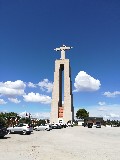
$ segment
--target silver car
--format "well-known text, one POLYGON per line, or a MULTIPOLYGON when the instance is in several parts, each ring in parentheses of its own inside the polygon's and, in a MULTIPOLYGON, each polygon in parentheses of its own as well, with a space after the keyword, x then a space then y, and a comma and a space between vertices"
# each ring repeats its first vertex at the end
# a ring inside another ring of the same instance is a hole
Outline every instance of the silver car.
POLYGON ((12 127, 8 127, 7 129, 9 134, 10 133, 17 133, 25 135, 26 134, 31 134, 29 133, 33 132, 33 127, 31 125, 24 123, 20 123, 19 125, 12 127))
POLYGON ((50 124, 46 124, 44 125, 36 126, 34 129, 37 131, 46 131, 44 130, 49 131, 52 129, 52 128, 50 124))

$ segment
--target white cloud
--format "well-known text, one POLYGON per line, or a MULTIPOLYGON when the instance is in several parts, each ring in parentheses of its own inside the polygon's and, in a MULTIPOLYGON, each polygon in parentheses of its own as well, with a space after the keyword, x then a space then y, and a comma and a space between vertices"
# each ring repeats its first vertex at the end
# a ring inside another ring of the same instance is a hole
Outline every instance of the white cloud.
POLYGON ((0 99, 0 106, 2 104, 6 104, 8 102, 6 102, 2 99, 0 99))
POLYGON ((50 113, 48 112, 40 112, 36 113, 32 113, 31 116, 32 118, 45 119, 50 119, 50 113))
POLYGON ((101 85, 99 80, 97 80, 92 77, 85 72, 84 71, 80 71, 77 76, 76 76, 74 85, 75 89, 74 92, 85 91, 95 91, 100 89, 100 85, 101 85))
POLYGON ((99 105, 102 106, 106 104, 105 102, 98 102, 99 105))
POLYGON ((114 120, 120 120, 120 114, 113 113, 109 113, 109 114, 104 115, 104 119, 107 120, 107 119, 114 120))
POLYGON ((52 92, 53 85, 54 84, 47 79, 45 79, 37 84, 39 85, 37 86, 40 86, 40 89, 43 91, 52 92))
MULTIPOLYGON (((31 115, 30 114, 31 118, 45 119, 50 119, 50 113, 48 112, 38 112, 34 113, 30 113, 31 115)), ((24 117, 26 117, 26 113, 29 115, 29 113, 25 111, 25 112, 23 112, 19 113, 19 116, 24 117)))
POLYGON ((90 107, 89 108, 90 116, 102 116, 105 120, 107 119, 114 120, 118 120, 116 119, 120 120, 120 105, 119 104, 107 105, 107 104, 103 107, 96 106, 90 107))
POLYGON ((19 80, 18 80, 14 82, 8 81, 4 83, 0 83, 1 85, 2 87, 2 85, 7 88, 21 89, 24 89, 26 86, 23 81, 19 80))
POLYGON ((21 117, 25 117, 26 115, 26 111, 19 113, 20 118, 21 117))
POLYGON ((110 117, 115 118, 119 118, 120 116, 120 115, 114 113, 110 113, 110 117))
POLYGON ((18 116, 22 117, 26 117, 26 113, 29 117, 29 113, 25 111, 18 114, 20 115, 18 116))
POLYGON ((106 105, 101 107, 98 105, 94 106, 90 106, 84 107, 86 106, 81 106, 78 108, 79 107, 75 108, 74 112, 76 117, 76 113, 78 109, 84 108, 89 112, 89 116, 92 117, 103 117, 104 120, 110 119, 111 120, 120 120, 120 104, 111 104, 113 105, 109 104, 110 105, 106 104, 106 105))
POLYGON ((0 82, 0 94, 3 95, 16 96, 16 95, 20 96, 25 94, 24 91, 24 90, 26 86, 24 82, 20 80, 18 80, 14 82, 9 81, 2 83, 4 82, 0 82))
POLYGON ((107 111, 107 108, 105 107, 101 107, 97 109, 100 111, 107 111))
POLYGON ((32 92, 30 93, 26 94, 28 95, 23 95, 24 99, 24 101, 29 102, 38 102, 44 104, 50 104, 51 102, 51 97, 50 97, 46 95, 42 95, 38 93, 34 93, 32 92))
POLYGON ((117 97, 115 96, 120 95, 120 91, 111 92, 107 91, 109 92, 105 92, 103 95, 107 97, 117 97))
POLYGON ((35 88, 36 88, 36 85, 31 82, 29 82, 28 85, 28 87, 35 88))
POLYGON ((12 102, 17 104, 21 102, 21 101, 16 98, 8 98, 8 100, 12 102))

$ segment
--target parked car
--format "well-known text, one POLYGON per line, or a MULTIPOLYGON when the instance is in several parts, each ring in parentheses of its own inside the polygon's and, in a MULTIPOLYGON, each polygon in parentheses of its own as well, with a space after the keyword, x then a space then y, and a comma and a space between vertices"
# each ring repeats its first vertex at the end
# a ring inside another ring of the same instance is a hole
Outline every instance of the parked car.
POLYGON ((92 128, 93 124, 94 123, 88 123, 88 128, 92 128))
POLYGON ((100 122, 96 122, 96 128, 101 128, 101 123, 100 122))
POLYGON ((7 129, 8 128, 4 127, 5 126, 0 123, 0 138, 2 138, 6 135, 8 134, 7 129))
POLYGON ((52 126, 49 124, 44 124, 46 125, 42 125, 34 127, 34 130, 39 131, 46 131, 44 130, 48 131, 52 130, 52 126))
POLYGON ((86 123, 82 123, 82 126, 87 127, 88 127, 88 124, 86 123))
POLYGON ((12 127, 8 127, 7 129, 9 134, 10 133, 17 133, 25 135, 27 134, 31 134, 32 131, 33 133, 33 127, 29 124, 24 123, 20 123, 19 125, 12 127))
POLYGON ((73 127, 73 124, 71 123, 67 123, 68 128, 69 127, 73 127))
POLYGON ((66 124, 60 124, 62 128, 65 128, 69 126, 66 124))
POLYGON ((63 127, 61 125, 57 124, 52 124, 52 129, 61 129, 63 127))

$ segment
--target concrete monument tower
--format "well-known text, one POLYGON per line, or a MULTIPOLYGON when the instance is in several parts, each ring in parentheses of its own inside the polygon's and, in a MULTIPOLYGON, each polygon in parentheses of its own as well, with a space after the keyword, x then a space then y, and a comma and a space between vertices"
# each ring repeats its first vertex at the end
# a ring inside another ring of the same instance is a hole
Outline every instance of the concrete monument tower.
POLYGON ((69 121, 73 122, 74 116, 73 100, 72 89, 71 72, 70 64, 69 59, 65 59, 65 51, 68 50, 69 50, 73 47, 68 47, 64 45, 62 47, 54 49, 56 51, 61 51, 61 57, 60 59, 55 61, 55 65, 54 80, 52 96, 51 113, 50 118, 50 122, 53 123, 67 123, 69 121), (64 75, 63 73, 64 70, 64 75))

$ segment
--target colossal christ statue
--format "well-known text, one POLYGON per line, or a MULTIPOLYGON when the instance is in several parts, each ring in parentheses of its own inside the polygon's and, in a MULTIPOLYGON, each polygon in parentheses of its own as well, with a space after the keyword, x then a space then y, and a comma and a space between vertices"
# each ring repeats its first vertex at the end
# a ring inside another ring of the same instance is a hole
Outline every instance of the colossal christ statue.
POLYGON ((56 51, 61 51, 61 58, 59 59, 65 59, 65 50, 69 50, 74 47, 68 47, 64 45, 62 47, 54 49, 56 51))

